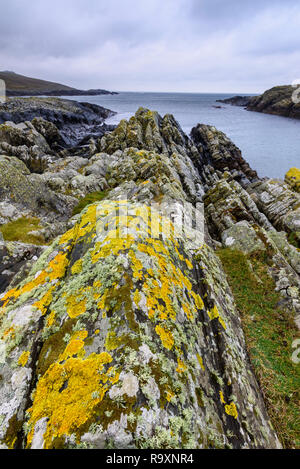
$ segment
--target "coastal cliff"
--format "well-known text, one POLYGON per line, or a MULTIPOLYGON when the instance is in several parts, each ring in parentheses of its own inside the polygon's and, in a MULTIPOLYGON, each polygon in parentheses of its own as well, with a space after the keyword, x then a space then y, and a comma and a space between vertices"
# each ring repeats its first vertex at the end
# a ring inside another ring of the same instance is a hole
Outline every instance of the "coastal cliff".
POLYGON ((298 99, 297 87, 287 85, 285 86, 280 86, 274 87, 266 91, 261 95, 252 97, 246 96, 236 96, 222 100, 218 100, 218 102, 239 106, 244 106, 247 110, 277 115, 285 117, 295 118, 300 119, 300 103, 293 100, 294 95, 298 99))
POLYGON ((212 126, 197 125, 187 137, 172 115, 163 116, 141 107, 130 120, 74 149, 57 147, 61 134, 58 127, 41 116, 18 126, 6 122, 0 126, 0 219, 2 235, 0 243, 0 440, 3 448, 53 449, 58 448, 244 448, 298 447, 299 425, 296 419, 299 388, 299 367, 289 359, 292 342, 299 337, 300 290, 300 195, 293 187, 274 179, 259 179, 227 136, 212 126))

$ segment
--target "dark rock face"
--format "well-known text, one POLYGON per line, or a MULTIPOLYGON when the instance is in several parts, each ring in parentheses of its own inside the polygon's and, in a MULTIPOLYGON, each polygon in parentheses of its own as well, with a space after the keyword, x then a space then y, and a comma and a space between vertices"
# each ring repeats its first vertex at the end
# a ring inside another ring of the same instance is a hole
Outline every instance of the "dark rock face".
MULTIPOLYGON (((34 249, 19 243, 11 245, 1 240, 5 261, 0 272, 3 292, 0 298, 0 383, 0 444, 5 448, 125 448, 280 448, 280 443, 269 419, 264 400, 248 357, 240 316, 221 263, 215 251, 216 246, 236 246, 245 253, 262 252, 270 257, 276 288, 282 292, 283 307, 300 313, 299 290, 300 259, 298 251, 287 242, 287 230, 299 223, 297 201, 300 196, 272 180, 260 180, 243 159, 239 150, 223 133, 210 126, 197 125, 189 138, 171 115, 161 116, 142 107, 128 122, 124 120, 113 131, 89 143, 89 156, 71 155, 63 152, 39 174, 32 173, 20 158, 5 155, 0 160, 0 219, 12 220, 19 209, 40 215, 44 236, 53 241, 36 261, 34 249), (103 200, 86 206, 79 215, 72 217, 70 211, 80 198, 95 191, 101 191, 103 200), (18 276, 14 275, 20 262, 23 266, 18 276), (277 225, 285 232, 277 233, 277 225)), ((32 127, 49 147, 56 141, 56 129, 38 120, 32 127)))
POLYGON ((74 101, 55 98, 16 98, 10 99, 4 104, 0 104, 0 123, 11 121, 18 124, 26 121, 30 121, 36 118, 42 118, 47 121, 53 123, 60 131, 61 137, 67 146, 74 146, 80 142, 87 134, 102 136, 105 132, 107 128, 103 127, 104 120, 116 114, 112 111, 104 108, 100 106, 88 103, 81 103, 74 101))
POLYGON ((228 98, 221 100, 217 100, 217 102, 220 102, 226 104, 230 104, 235 106, 239 106, 246 107, 248 106, 252 98, 253 97, 245 96, 233 96, 235 97, 228 98))
POLYGON ((247 162, 243 158, 241 152, 227 136, 222 132, 217 130, 216 127, 199 124, 191 130, 191 137, 199 153, 200 157, 195 162, 196 165, 205 182, 211 183, 212 181, 216 181, 216 177, 220 176, 224 171, 228 171, 233 174, 235 178, 244 185, 250 182, 258 179, 257 173, 251 169, 247 162))

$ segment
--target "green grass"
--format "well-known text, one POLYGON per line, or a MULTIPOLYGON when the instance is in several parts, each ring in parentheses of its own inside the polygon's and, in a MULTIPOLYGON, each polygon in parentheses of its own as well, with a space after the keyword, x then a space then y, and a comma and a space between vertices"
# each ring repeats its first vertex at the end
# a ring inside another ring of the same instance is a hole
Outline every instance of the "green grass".
POLYGON ((293 232, 292 232, 288 235, 288 239, 289 243, 298 249, 300 249, 300 244, 299 240, 297 236, 297 233, 293 232))
POLYGON ((8 223, 4 225, 0 226, 0 229, 3 235, 4 241, 17 241, 29 244, 40 245, 46 244, 42 236, 31 235, 30 232, 39 230, 41 228, 39 219, 35 218, 29 218, 23 217, 16 220, 8 223))
POLYGON ((222 249, 217 252, 222 262, 236 302, 241 314, 248 352, 265 399, 270 418, 284 448, 300 448, 300 414, 299 410, 300 376, 300 364, 294 364, 291 359, 293 351, 292 344, 295 339, 299 337, 299 332, 294 323, 293 315, 280 311, 277 306, 281 298, 279 294, 274 290, 275 286, 273 279, 269 275, 265 256, 261 253, 257 253, 248 258, 241 252, 228 249, 222 249), (248 260, 250 260, 253 267, 254 273, 249 268, 248 260))
POLYGON ((80 214, 85 207, 93 203, 101 201, 106 197, 107 193, 107 191, 103 191, 101 192, 95 192, 88 194, 83 198, 79 200, 79 202, 75 208, 73 210, 72 216, 79 214, 80 214))

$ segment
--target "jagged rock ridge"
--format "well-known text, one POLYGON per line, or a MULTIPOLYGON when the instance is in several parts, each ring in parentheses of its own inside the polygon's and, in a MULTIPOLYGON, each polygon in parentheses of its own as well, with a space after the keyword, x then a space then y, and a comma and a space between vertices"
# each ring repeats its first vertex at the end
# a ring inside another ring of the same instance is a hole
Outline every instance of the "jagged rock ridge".
MULTIPOLYGON (((23 165, 20 170, 25 178, 43 181, 56 198, 54 203, 91 192, 91 187, 105 190, 104 201, 89 206, 70 220, 70 212, 43 206, 43 218, 58 224, 53 237, 61 232, 27 274, 13 282, 1 296, 0 396, 1 440, 4 447, 21 448, 106 448, 279 448, 280 444, 267 415, 264 401, 249 361, 239 315, 221 263, 215 252, 216 246, 237 246, 244 252, 258 251, 272 253, 272 273, 282 294, 284 311, 299 310, 299 252, 287 241, 287 232, 299 233, 299 195, 277 180, 260 180, 243 159, 239 151, 226 136, 211 126, 197 126, 188 139, 172 116, 161 117, 156 113, 141 108, 129 121, 122 121, 117 129, 92 144, 87 158, 71 156, 49 163, 40 175, 32 174, 18 158, 4 157, 5 164, 23 165), (202 213, 204 201, 206 223, 195 228, 191 222, 202 213), (190 230, 179 230, 178 218, 183 217, 190 230)), ((9 190, 0 192, 3 203, 13 211, 16 203, 9 190)), ((39 210, 28 201, 26 210, 39 210)))

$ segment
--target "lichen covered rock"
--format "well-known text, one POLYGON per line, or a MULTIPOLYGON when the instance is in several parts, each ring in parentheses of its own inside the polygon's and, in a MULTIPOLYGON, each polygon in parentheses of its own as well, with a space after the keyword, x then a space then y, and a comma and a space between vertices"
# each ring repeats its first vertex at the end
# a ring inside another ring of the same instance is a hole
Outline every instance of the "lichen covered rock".
POLYGON ((300 192, 300 170, 297 168, 291 168, 287 173, 285 177, 285 180, 288 185, 294 190, 297 192, 300 192))
POLYGON ((176 235, 176 228, 171 226, 171 236, 157 239, 149 235, 154 220, 158 224, 164 221, 163 216, 152 211, 151 225, 145 205, 105 201, 85 210, 77 224, 46 251, 25 282, 1 296, 1 334, 3 339, 0 358, 1 441, 11 447, 45 448, 72 447, 84 444, 101 449, 108 445, 118 448, 278 447, 279 443, 269 423, 257 385, 248 363, 240 322, 219 262, 213 252, 204 245, 194 257, 186 247, 184 237, 176 235), (123 221, 129 216, 129 230, 123 221))
POLYGON ((300 232, 297 226, 299 222, 298 195, 288 190, 286 185, 282 182, 274 180, 268 180, 257 182, 248 186, 246 191, 237 182, 225 176, 206 193, 204 197, 206 218, 212 238, 222 241, 224 247, 239 250, 245 254, 260 255, 266 257, 269 271, 277 286, 278 290, 283 298, 280 306, 284 310, 294 312, 295 322, 299 328, 300 307, 299 250, 289 243, 287 233, 292 232, 297 240, 300 232), (282 230, 278 232, 275 228, 282 230))
POLYGON ((257 173, 251 169, 247 162, 243 158, 240 150, 225 134, 214 127, 202 124, 199 124, 191 130, 191 137, 201 157, 196 159, 195 163, 198 168, 204 182, 210 186, 219 179, 225 171, 230 172, 233 177, 243 185, 245 185, 258 179, 257 173))

